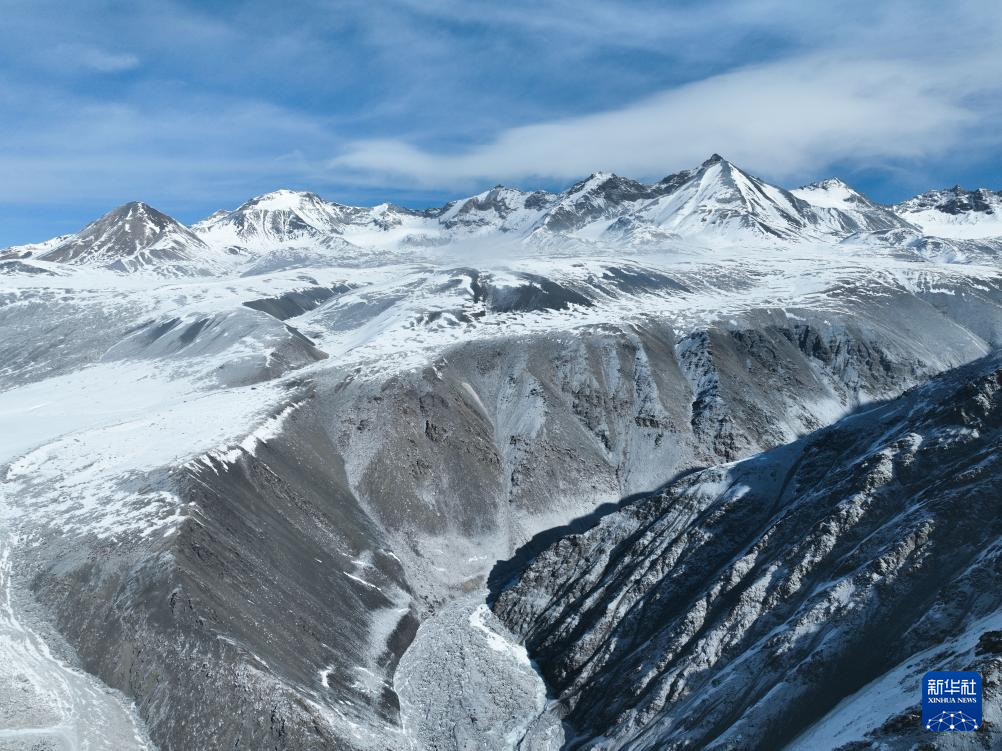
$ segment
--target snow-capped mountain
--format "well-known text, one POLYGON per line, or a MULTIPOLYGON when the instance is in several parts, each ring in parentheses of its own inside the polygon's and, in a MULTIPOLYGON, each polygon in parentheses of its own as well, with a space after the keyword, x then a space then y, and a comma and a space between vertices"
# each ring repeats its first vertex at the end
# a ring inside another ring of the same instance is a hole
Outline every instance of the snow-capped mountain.
POLYGON ((140 203, 120 208, 73 235, 7 250, 0 258, 0 706, 0 738, 93 749, 199 748, 504 750, 728 742, 745 731, 730 747, 770 748, 804 730, 806 747, 835 747, 844 740, 897 749, 911 743, 912 679, 927 665, 991 667, 999 637, 992 495, 978 496, 977 530, 943 511, 997 485, 997 353, 1002 345, 1002 240, 938 238, 834 180, 788 192, 717 158, 650 184, 600 172, 555 194, 500 187, 429 210, 344 206, 298 191, 271 192, 187 227, 140 203), (771 688, 797 708, 797 728, 746 705, 771 688), (918 558, 928 543, 949 569, 939 580, 926 575, 918 558), (857 676, 811 693, 837 659, 857 676), (922 591, 935 607, 928 618, 905 607, 922 591), (897 637, 885 654, 850 649, 857 642, 883 645, 897 637), (923 486, 955 489, 954 496, 927 496, 923 486), (775 667, 803 657, 784 680, 775 667), (940 607, 946 589, 965 595, 940 607))
POLYGON ((780 240, 835 239, 857 232, 906 225, 903 221, 872 203, 837 203, 831 200, 831 194, 822 190, 808 191, 801 195, 770 185, 745 173, 723 158, 714 155, 696 170, 670 177, 662 182, 672 189, 643 207, 637 214, 658 227, 685 236, 706 236, 718 240, 745 238, 749 235, 780 240), (808 195, 821 199, 815 203, 809 202, 808 195))
POLYGON ((892 208, 878 205, 836 178, 788 191, 749 175, 716 154, 701 165, 649 185, 609 173, 597 173, 559 193, 531 192, 500 186, 438 208, 416 211, 385 204, 373 207, 354 207, 327 201, 312 193, 280 190, 250 199, 236 209, 220 211, 188 228, 142 203, 120 207, 75 234, 34 245, 8 249, 3 256, 171 275, 212 274, 227 269, 250 273, 328 263, 364 265, 447 254, 449 246, 490 238, 509 246, 514 243, 544 253, 578 253, 583 244, 613 253, 767 241, 780 244, 853 242, 886 245, 890 233, 908 233, 909 241, 898 245, 928 257, 959 263, 999 252, 994 236, 1002 234, 998 217, 999 195, 984 191, 934 191, 892 208), (990 243, 962 244, 926 239, 931 236, 965 240, 977 237, 990 243))
POLYGON ((585 236, 594 236, 596 229, 601 230, 612 220, 635 213, 642 202, 656 197, 663 192, 655 186, 650 186, 609 173, 594 173, 586 179, 577 183, 558 196, 553 196, 534 227, 554 233, 575 232, 584 230, 585 236))
POLYGON ((192 226, 192 230, 207 243, 227 247, 249 248, 263 250, 287 244, 305 245, 321 244, 341 234, 344 226, 352 221, 362 210, 326 201, 315 194, 282 189, 251 199, 232 211, 220 211, 192 226))
POLYGON ((540 191, 530 193, 499 185, 470 198, 452 202, 439 209, 429 210, 426 215, 436 220, 445 230, 472 232, 495 231, 520 233, 531 229, 537 225, 546 208, 557 200, 556 195, 540 191))
MULTIPOLYGON (((185 274, 203 271, 207 263, 208 246, 186 227, 167 215, 142 202, 133 202, 118 207, 85 227, 77 234, 57 238, 28 251, 35 259, 74 265, 103 267, 119 271, 155 270, 185 274)), ((25 255, 25 247, 13 249, 12 255, 25 255)))
POLYGON ((890 208, 876 204, 837 177, 825 180, 790 191, 793 195, 820 209, 830 209, 834 212, 831 218, 842 230, 849 233, 864 232, 876 232, 894 229, 905 229, 914 228, 905 220, 900 217, 890 208))
POLYGON ((897 213, 929 235, 941 237, 963 239, 979 239, 1002 236, 1002 192, 993 192, 984 188, 968 191, 958 185, 953 188, 926 192, 893 207, 897 213))

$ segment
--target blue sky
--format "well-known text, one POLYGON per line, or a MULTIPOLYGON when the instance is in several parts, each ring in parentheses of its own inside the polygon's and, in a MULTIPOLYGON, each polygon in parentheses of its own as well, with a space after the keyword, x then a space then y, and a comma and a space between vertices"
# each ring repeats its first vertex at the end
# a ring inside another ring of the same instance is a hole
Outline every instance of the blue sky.
POLYGON ((1002 5, 995 0, 809 3, 774 0, 648 2, 428 0, 186 2, 182 0, 65 3, 48 0, 0 0, 0 247, 72 231, 123 201, 144 200, 188 223, 276 187, 313 190, 332 200, 366 205, 387 200, 411 206, 433 205, 501 183, 558 189, 593 171, 608 170, 640 179, 657 179, 719 152, 754 174, 789 187, 837 174, 880 201, 895 201, 933 186, 1002 187, 1002 5))

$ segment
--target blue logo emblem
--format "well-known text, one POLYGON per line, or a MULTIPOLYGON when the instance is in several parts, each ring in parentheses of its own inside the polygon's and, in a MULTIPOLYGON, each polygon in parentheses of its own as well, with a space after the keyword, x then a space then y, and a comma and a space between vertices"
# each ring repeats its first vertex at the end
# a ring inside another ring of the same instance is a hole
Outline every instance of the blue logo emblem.
POLYGON ((982 723, 982 680, 979 673, 972 671, 929 671, 923 677, 922 725, 926 730, 937 731, 969 731, 978 729, 982 723))

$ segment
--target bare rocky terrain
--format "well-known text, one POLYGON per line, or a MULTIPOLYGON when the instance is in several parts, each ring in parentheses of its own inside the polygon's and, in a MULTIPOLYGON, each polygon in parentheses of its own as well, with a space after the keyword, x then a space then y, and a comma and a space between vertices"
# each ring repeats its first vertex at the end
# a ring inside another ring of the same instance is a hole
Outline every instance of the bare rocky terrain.
POLYGON ((976 670, 984 677, 986 721, 976 734, 937 735, 938 748, 994 748, 1000 744, 998 689, 1002 658, 996 646, 1000 560, 998 508, 1002 493, 998 456, 1002 434, 1002 360, 995 356, 946 373, 896 399, 866 407, 805 438, 739 462, 694 472, 604 518, 589 531, 565 537, 538 556, 514 585, 498 593, 494 611, 523 640, 557 699, 550 710, 566 724, 569 748, 911 748, 929 737, 916 719, 924 671, 939 669, 976 670))

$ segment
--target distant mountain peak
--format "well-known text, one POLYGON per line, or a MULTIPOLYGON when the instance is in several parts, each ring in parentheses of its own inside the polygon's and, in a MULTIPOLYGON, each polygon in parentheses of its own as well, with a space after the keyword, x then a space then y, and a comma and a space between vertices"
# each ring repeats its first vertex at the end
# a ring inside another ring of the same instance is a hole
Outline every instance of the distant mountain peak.
POLYGON ((574 184, 564 192, 568 195, 572 195, 592 190, 612 180, 617 180, 621 178, 611 172, 600 171, 591 173, 588 177, 574 184))
POLYGON ((85 227, 80 234, 98 231, 110 231, 124 233, 132 233, 137 231, 134 223, 138 221, 147 227, 161 230, 170 229, 175 229, 181 232, 188 232, 187 228, 168 215, 142 201, 132 201, 116 207, 85 227))
POLYGON ((865 196, 850 185, 835 176, 823 180, 805 185, 790 191, 797 197, 815 206, 826 208, 849 209, 873 208, 877 206, 865 196))
POLYGON ((282 188, 251 198, 232 211, 218 212, 192 226, 194 231, 211 243, 228 247, 249 247, 262 249, 292 242, 298 244, 309 243, 314 244, 334 241, 343 226, 358 209, 331 202, 312 192, 282 188))
POLYGON ((157 210, 145 202, 141 201, 131 201, 117 207, 108 213, 136 211, 144 212, 157 210))
POLYGON ((239 208, 253 208, 276 211, 293 210, 309 203, 328 203, 314 192, 300 191, 282 188, 251 198, 239 208))
POLYGON ((994 192, 986 188, 968 190, 957 184, 950 188, 927 191, 892 207, 896 212, 921 228, 923 232, 931 236, 959 239, 982 239, 1002 235, 1002 192, 994 192))
POLYGON ((75 234, 38 255, 39 260, 100 266, 123 271, 131 271, 143 268, 162 269, 190 263, 198 264, 197 254, 207 249, 206 245, 189 229, 164 213, 141 201, 134 201, 116 207, 75 234))
POLYGON ((110 211, 100 218, 96 222, 111 221, 120 219, 127 221, 138 219, 148 221, 159 227, 165 227, 173 225, 182 226, 171 217, 148 204, 142 201, 133 201, 121 205, 110 211))
POLYGON ((803 187, 834 188, 847 188, 856 192, 851 186, 841 179, 837 177, 830 177, 803 187))

